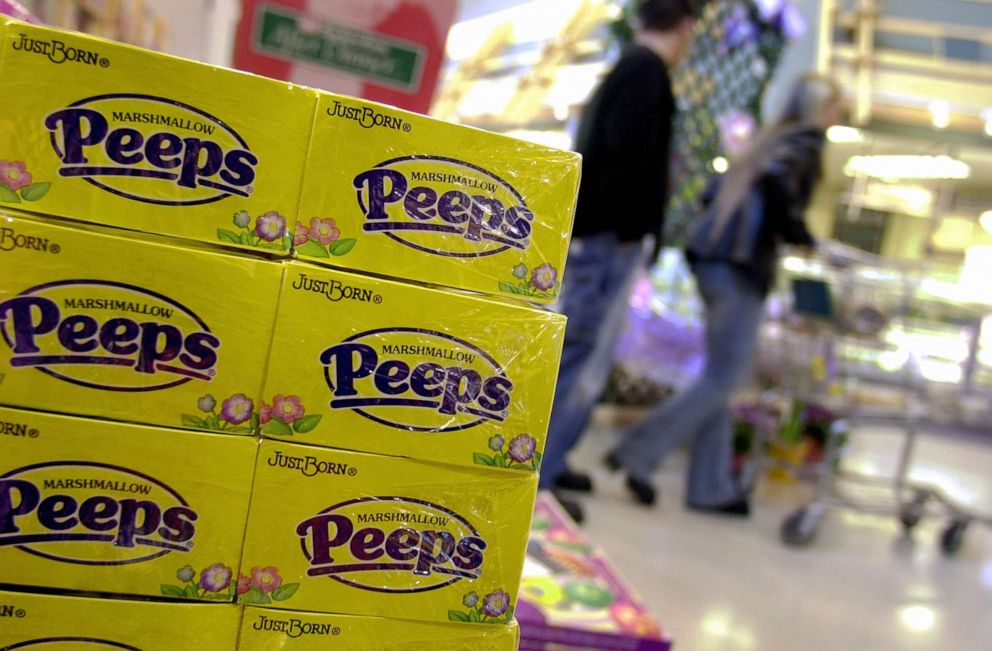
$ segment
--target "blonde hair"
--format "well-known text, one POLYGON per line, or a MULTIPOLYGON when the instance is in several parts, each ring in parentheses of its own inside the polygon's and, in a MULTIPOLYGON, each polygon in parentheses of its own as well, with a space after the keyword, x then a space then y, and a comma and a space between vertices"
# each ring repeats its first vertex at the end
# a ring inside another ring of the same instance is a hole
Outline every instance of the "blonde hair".
POLYGON ((751 186, 764 168, 764 162, 779 159, 781 150, 787 146, 784 136, 799 131, 811 129, 823 129, 827 127, 828 109, 842 99, 842 89, 833 79, 816 73, 807 73, 796 80, 778 118, 759 133, 749 147, 735 160, 729 171, 725 174, 714 202, 716 218, 710 233, 711 242, 718 240, 735 212, 746 199, 751 186))

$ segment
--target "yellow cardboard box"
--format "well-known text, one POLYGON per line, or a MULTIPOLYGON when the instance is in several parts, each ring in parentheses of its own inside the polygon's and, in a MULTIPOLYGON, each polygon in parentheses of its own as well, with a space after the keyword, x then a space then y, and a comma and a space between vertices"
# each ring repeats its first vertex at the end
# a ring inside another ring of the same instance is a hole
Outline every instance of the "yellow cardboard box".
POLYGON ((0 584, 230 602, 234 598, 257 445, 256 438, 178 431, 69 417, 0 407, 0 584))
POLYGON ((511 620, 521 575, 537 481, 534 475, 478 470, 399 458, 325 449, 264 440, 259 452, 238 590, 240 602, 314 612, 332 612, 429 621, 504 624, 511 620))
POLYGON ((288 651, 320 651, 330 649, 377 651, 515 651, 519 640, 519 629, 516 621, 501 625, 468 627, 457 624, 442 624, 375 617, 313 613, 293 613, 250 606, 245 609, 239 645, 240 651, 268 651, 272 649, 284 649, 288 651))
POLYGON ((277 263, 70 228, 0 210, 0 404, 170 426, 243 433, 251 433, 266 364, 282 269, 277 263))
POLYGON ((327 93, 319 94, 294 241, 298 257, 362 271, 545 303, 556 301, 566 257, 580 175, 580 156, 468 127, 451 124, 379 104, 327 93))
POLYGON ((539 468, 556 381, 565 324, 564 316, 514 303, 384 280, 293 262, 286 265, 261 414, 261 433, 271 437, 291 437, 297 442, 425 459, 440 462, 534 471, 539 468))
POLYGON ((183 649, 201 649, 213 651, 235 651, 243 609, 233 604, 202 604, 162 603, 116 599, 105 599, 0 591, 0 649, 79 651, 97 651, 101 649, 123 649, 151 651, 167 651, 183 649))
POLYGON ((202 64, 72 32, 8 21, 0 43, 3 54, 0 71, 0 205, 131 229, 283 254, 289 250, 315 101, 314 92, 261 77, 202 64))

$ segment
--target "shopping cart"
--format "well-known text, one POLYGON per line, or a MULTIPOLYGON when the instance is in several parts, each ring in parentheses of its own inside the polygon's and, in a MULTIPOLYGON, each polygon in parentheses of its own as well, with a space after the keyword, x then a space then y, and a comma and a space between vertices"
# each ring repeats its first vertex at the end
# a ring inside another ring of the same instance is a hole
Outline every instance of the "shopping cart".
MULTIPOLYGON (((765 394, 765 400, 788 399, 825 401, 843 416, 831 426, 820 460, 791 470, 813 485, 813 498, 785 518, 780 527, 781 540, 788 546, 807 546, 814 540, 828 512, 838 509, 853 509, 861 512, 897 517, 907 534, 925 518, 943 518, 947 523, 940 537, 941 551, 950 556, 962 547, 966 531, 974 523, 992 527, 992 517, 975 512, 954 501, 937 487, 909 479, 926 400, 926 383, 921 376, 916 352, 907 348, 882 351, 903 362, 887 381, 895 384, 902 397, 897 409, 886 414, 890 422, 895 422, 904 436, 893 476, 885 477, 846 470, 837 445, 843 436, 880 417, 859 405, 851 389, 852 365, 844 360, 845 343, 856 337, 862 347, 872 341, 881 348, 887 345, 878 336, 886 325, 879 314, 854 314, 837 306, 859 291, 852 270, 856 264, 891 268, 892 263, 848 248, 834 245, 819 260, 819 276, 793 278, 791 284, 792 306, 777 335, 782 352, 780 360, 789 370, 779 383, 779 388, 765 394), (798 368, 808 370, 810 355, 820 355, 837 374, 831 378, 811 379, 798 368), (846 488, 858 486, 873 496, 852 495, 846 488)), ((752 476, 764 468, 780 464, 763 454, 767 442, 756 436, 752 476)), ((899 299, 904 307, 918 287, 907 272, 899 299)))

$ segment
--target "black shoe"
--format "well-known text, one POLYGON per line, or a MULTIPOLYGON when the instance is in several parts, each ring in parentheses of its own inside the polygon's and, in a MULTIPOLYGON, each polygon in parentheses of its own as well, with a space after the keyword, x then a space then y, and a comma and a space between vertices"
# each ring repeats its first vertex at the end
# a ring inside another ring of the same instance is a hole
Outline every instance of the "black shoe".
POLYGON ((614 472, 619 471, 623 466, 616 452, 610 452, 603 458, 603 462, 606 467, 610 470, 614 472))
POLYGON ((573 471, 567 469, 554 478, 555 486, 561 489, 583 492, 591 492, 593 488, 592 480, 588 474, 573 471))
POLYGON ((695 505, 687 502, 687 507, 691 510, 700 512, 741 517, 748 517, 750 514, 750 507, 748 499, 741 499, 721 505, 695 505))
POLYGON ((581 524, 584 520, 584 511, 580 504, 576 501, 562 497, 561 493, 557 491, 552 491, 552 493, 563 509, 571 518, 576 524, 581 524))
POLYGON ((638 503, 647 506, 654 505, 657 495, 657 490, 648 482, 628 475, 626 481, 626 485, 638 503))

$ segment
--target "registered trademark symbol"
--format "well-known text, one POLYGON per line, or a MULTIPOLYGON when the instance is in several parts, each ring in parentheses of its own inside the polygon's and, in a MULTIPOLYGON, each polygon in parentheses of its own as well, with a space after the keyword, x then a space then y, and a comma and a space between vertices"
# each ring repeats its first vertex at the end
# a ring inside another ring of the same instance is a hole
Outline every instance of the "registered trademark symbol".
POLYGON ((108 68, 110 66, 110 62, 109 59, 105 58, 100 58, 99 63, 100 67, 104 68, 108 68))
POLYGON ((39 435, 39 431, 36 429, 30 429, 27 435, 31 438, 37 438, 39 435))
POLYGON ((245 191, 249 194, 250 194, 254 192, 254 187, 252 186, 248 186, 245 191))
POLYGON ((358 471, 357 468, 352 467, 348 469, 348 474, 349 476, 353 476, 357 475, 358 471))
POLYGON ((381 303, 383 299, 381 295, 375 295, 373 298, 373 302, 376 304, 380 304, 381 303))
POLYGON ((61 250, 61 247, 57 244, 52 244, 49 248, 52 254, 59 254, 61 250))
POLYGON ((409 132, 412 130, 412 126, 408 123, 404 123, 403 127, 403 131, 405 132, 409 132))
POLYGON ((331 630, 331 635, 336 636, 340 634, 341 630, 339 627, 333 627, 331 630))
POLYGON ((16 618, 24 618, 26 615, 26 611, 23 609, 17 609, 14 614, 16 618))
POLYGON ((216 370, 214 369, 209 369, 206 374, 212 377, 216 375, 216 370))
POLYGON ((194 543, 193 541, 189 541, 185 544, 188 549, 192 549, 194 547, 194 543))

